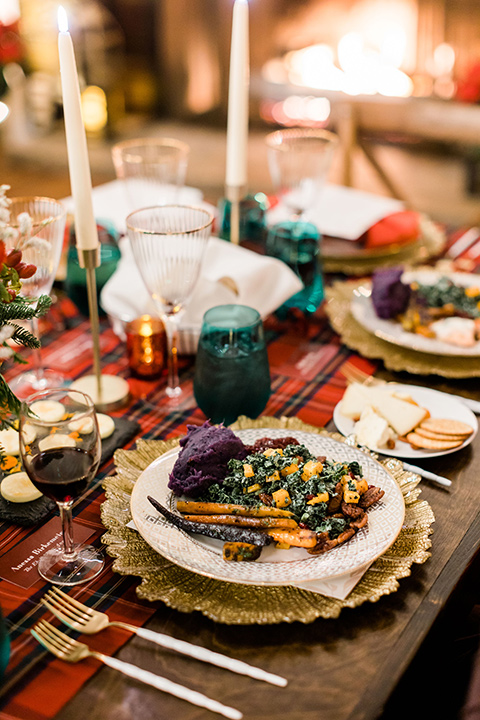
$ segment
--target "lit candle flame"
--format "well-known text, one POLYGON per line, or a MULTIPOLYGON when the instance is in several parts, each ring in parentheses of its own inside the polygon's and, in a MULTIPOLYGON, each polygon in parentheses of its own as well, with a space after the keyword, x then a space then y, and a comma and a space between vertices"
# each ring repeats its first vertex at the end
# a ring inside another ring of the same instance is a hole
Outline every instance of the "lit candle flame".
POLYGON ((63 6, 59 6, 57 13, 57 19, 59 32, 68 33, 68 19, 66 11, 63 6))

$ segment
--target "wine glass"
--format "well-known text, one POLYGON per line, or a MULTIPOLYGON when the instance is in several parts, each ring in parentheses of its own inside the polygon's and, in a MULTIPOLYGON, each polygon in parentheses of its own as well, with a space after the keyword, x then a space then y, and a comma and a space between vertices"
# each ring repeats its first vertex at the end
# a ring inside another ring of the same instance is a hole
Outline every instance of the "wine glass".
MULTIPOLYGON (((65 208, 56 200, 44 197, 17 197, 12 199, 9 207, 10 215, 8 238, 5 242, 7 249, 14 248, 22 250, 22 261, 36 266, 37 270, 33 276, 22 280, 22 295, 31 298, 49 294, 54 281, 62 251, 66 218, 65 208)), ((29 370, 21 373, 9 383, 11 388, 20 398, 24 398, 33 392, 61 386, 65 378, 60 373, 44 367, 40 348, 33 350, 33 367, 29 370)), ((30 320, 32 333, 39 338, 39 322, 37 317, 30 320)))
POLYGON ((212 307, 204 315, 195 363, 194 394, 198 405, 208 419, 215 423, 223 422, 227 425, 235 421, 240 414, 254 419, 263 411, 270 396, 271 389, 269 364, 263 326, 260 314, 252 307, 232 304, 212 307))
POLYGON ((184 186, 189 154, 189 147, 186 143, 170 138, 140 138, 117 143, 112 148, 112 157, 117 178, 123 180, 131 211, 144 207, 165 204, 172 204, 178 202, 178 192, 184 186))
POLYGON ((101 454, 100 436, 93 401, 88 395, 72 389, 53 389, 32 394, 22 405, 19 430, 20 438, 20 452, 24 468, 31 481, 39 491, 56 502, 59 508, 62 525, 63 547, 55 547, 43 554, 38 563, 38 573, 51 583, 71 586, 90 580, 102 570, 104 563, 103 555, 92 546, 78 546, 73 542, 72 507, 74 502, 85 493, 99 466, 101 454))
POLYGON ((173 205, 165 205, 140 209, 128 215, 126 220, 127 230, 136 263, 145 284, 153 299, 165 326, 168 348, 168 379, 166 394, 171 399, 180 398, 182 391, 179 383, 177 358, 179 317, 190 297, 198 280, 202 262, 211 230, 213 216, 205 209, 191 206, 173 205))
POLYGON ((272 226, 267 234, 266 249, 267 254, 281 259, 294 271, 304 284, 304 289, 287 301, 285 307, 297 307, 308 312, 314 312, 323 300, 323 283, 320 262, 320 247, 321 237, 316 225, 306 220, 306 215, 318 199, 327 177, 338 142, 338 136, 326 130, 309 128, 292 128, 271 133, 266 136, 267 155, 272 182, 279 199, 280 212, 286 209, 289 218, 272 226))

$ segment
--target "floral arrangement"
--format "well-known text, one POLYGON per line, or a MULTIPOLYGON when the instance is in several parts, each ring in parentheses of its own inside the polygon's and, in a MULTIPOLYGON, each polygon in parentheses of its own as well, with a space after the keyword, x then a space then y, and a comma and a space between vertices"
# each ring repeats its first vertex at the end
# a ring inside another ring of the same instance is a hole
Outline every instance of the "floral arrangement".
MULTIPOLYGON (((32 220, 26 212, 17 217, 15 225, 11 223, 10 202, 6 195, 9 185, 1 185, 0 190, 0 363, 9 358, 16 362, 25 363, 22 357, 15 352, 14 345, 32 348, 40 348, 40 342, 27 328, 15 321, 23 321, 42 316, 47 312, 51 304, 51 297, 43 295, 38 298, 21 296, 22 281, 32 277, 36 271, 36 266, 22 261, 22 251, 31 243, 39 242, 37 238, 32 238, 32 220)), ((3 377, 0 373, 0 429, 13 426, 21 406, 21 402, 11 390, 3 377)))
POLYGON ((24 50, 20 35, 19 26, 19 22, 17 21, 10 24, 5 25, 0 22, 0 97, 3 95, 7 88, 6 82, 4 76, 3 70, 9 63, 22 63, 24 59, 24 50))

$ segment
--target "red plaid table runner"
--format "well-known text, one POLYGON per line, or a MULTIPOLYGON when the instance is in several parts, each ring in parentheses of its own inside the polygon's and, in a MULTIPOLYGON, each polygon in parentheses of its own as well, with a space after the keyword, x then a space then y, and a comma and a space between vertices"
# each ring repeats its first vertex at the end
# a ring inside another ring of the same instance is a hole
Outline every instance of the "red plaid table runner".
MULTIPOLYGON (((351 353, 331 330, 324 314, 320 311, 307 321, 301 316, 282 322, 272 316, 266 323, 272 381, 272 395, 263 414, 269 416, 296 416, 305 422, 320 427, 331 420, 335 405, 342 397, 346 384, 340 370, 347 360, 367 372, 374 373, 376 364, 351 353)), ((95 660, 90 659, 74 666, 60 661, 44 651, 28 632, 45 613, 38 601, 49 587, 40 578, 31 588, 25 589, 0 579, 0 604, 7 620, 11 643, 11 654, 4 685, 0 693, 0 720, 46 720, 53 718, 100 666, 95 660)), ((132 379, 129 374, 125 348, 107 324, 103 319, 101 338, 102 372, 121 375, 128 380, 131 392, 131 403, 117 415, 138 421, 140 428, 137 437, 148 439, 165 439, 184 435, 187 423, 200 424, 206 419, 196 405, 192 390, 193 367, 190 358, 183 359, 180 378, 187 397, 175 411, 168 413, 164 394, 165 380, 153 383, 132 379)), ((64 298, 53 307, 46 322, 42 342, 45 365, 59 370, 72 379, 92 371, 92 361, 89 322, 79 317, 73 303, 64 298)), ((81 601, 107 612, 111 619, 143 625, 156 610, 156 605, 138 599, 135 593, 139 578, 119 576, 112 571, 112 560, 107 558, 105 569, 91 584, 68 591, 81 601)), ((114 471, 113 461, 108 461, 102 468, 96 481, 86 497, 74 509, 75 520, 93 532, 88 541, 98 546, 104 529, 100 520, 100 506, 104 499, 101 483, 102 477, 114 471)), ((99 636, 89 636, 89 646, 112 655, 130 638, 129 634, 117 629, 110 629, 99 636)), ((35 531, 3 523, 0 527, 0 557, 35 531)), ((467 270, 474 271, 480 259, 464 256, 470 264, 467 270)), ((6 376, 12 377, 25 368, 16 366, 6 376)), ((461 235, 459 231, 450 238, 449 247, 461 235)), ((135 437, 125 447, 135 447, 135 437)))

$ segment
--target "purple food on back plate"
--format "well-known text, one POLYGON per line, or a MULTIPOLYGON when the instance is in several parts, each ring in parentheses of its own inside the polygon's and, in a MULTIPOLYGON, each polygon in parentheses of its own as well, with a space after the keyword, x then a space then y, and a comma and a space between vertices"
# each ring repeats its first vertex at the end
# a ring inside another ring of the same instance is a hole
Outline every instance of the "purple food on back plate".
POLYGON ((373 305, 377 316, 383 319, 390 319, 394 318, 406 310, 410 299, 411 289, 408 284, 402 283, 401 278, 404 269, 400 267, 395 267, 374 271, 372 278, 372 292, 371 296, 373 305))
POLYGON ((233 458, 238 459, 244 459, 248 452, 242 441, 229 429, 222 425, 216 426, 207 421, 201 426, 187 425, 187 435, 179 441, 182 448, 170 474, 168 486, 174 494, 179 496, 184 494, 190 497, 197 497, 211 485, 215 483, 222 483, 227 473, 228 461, 233 458))

